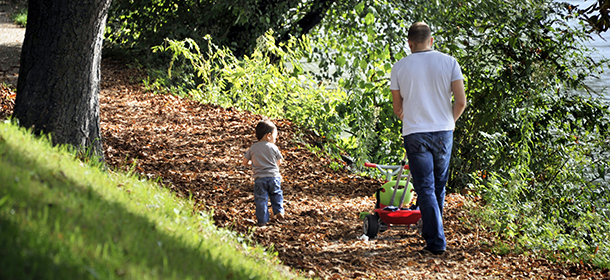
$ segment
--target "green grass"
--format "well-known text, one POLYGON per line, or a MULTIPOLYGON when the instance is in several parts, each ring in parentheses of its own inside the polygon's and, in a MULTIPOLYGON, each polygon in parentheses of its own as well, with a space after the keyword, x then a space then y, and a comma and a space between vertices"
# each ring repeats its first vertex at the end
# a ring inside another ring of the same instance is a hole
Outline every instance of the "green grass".
POLYGON ((26 27, 27 23, 27 9, 22 9, 17 12, 13 14, 10 15, 10 17, 13 21, 14 23, 23 27, 26 27))
POLYGON ((244 237, 232 232, 216 228, 207 213, 195 213, 191 202, 177 197, 168 190, 153 183, 120 173, 108 172, 81 162, 64 148, 52 148, 48 141, 35 138, 25 130, 5 122, 0 124, 0 261, 0 279, 281 279, 298 277, 282 266, 272 252, 240 242, 244 237))

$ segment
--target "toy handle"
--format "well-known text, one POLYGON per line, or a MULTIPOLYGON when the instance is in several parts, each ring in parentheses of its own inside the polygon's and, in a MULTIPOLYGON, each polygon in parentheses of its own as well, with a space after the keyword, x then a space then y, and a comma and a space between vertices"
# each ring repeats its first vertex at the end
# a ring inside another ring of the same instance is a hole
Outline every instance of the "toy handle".
MULTIPOLYGON (((382 165, 371 163, 366 162, 364 165, 365 167, 376 168, 385 176, 385 182, 390 181, 393 176, 397 175, 400 171, 401 166, 399 165, 382 165)), ((405 166, 404 164, 404 169, 409 170, 409 166, 407 163, 405 166)))
MULTIPOLYGON (((389 169, 396 170, 400 168, 402 166, 398 165, 380 165, 372 163, 368 163, 368 162, 363 165, 366 167, 384 169, 389 169)), ((404 164, 404 169, 405 169, 409 170, 409 166, 407 163, 405 166, 404 164)))

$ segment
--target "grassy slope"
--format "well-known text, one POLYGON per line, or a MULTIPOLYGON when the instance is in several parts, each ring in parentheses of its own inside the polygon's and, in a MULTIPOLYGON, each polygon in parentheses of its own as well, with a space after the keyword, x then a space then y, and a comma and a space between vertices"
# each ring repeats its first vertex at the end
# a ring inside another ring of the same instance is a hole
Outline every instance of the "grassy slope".
POLYGON ((192 213, 192 205, 187 201, 178 199, 168 191, 148 182, 122 174, 106 172, 82 163, 65 150, 52 148, 46 141, 37 140, 25 131, 3 122, 0 126, 0 261, 0 279, 240 279, 274 279, 293 278, 260 248, 252 248, 237 242, 238 236, 231 232, 217 229, 205 213, 192 213))

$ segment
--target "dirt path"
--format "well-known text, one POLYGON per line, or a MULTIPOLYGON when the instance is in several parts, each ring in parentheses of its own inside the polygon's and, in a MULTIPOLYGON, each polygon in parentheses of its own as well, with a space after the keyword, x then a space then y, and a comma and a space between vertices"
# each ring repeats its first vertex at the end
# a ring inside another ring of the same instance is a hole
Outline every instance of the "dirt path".
POLYGON ((18 77, 21 48, 25 33, 25 29, 14 24, 8 16, 17 11, 14 5, 5 0, 0 0, 0 83, 4 82, 11 85, 16 86, 18 77))

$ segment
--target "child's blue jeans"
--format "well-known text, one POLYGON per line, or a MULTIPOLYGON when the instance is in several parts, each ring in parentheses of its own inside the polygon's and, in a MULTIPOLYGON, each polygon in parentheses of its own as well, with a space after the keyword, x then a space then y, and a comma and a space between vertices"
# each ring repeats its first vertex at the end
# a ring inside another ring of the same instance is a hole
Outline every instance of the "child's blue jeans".
POLYGON ((448 178, 448 171, 453 143, 453 131, 437 131, 439 132, 421 133, 416 133, 405 136, 404 141, 405 148, 408 156, 410 171, 412 175, 414 188, 418 196, 418 204, 421 211, 423 224, 422 232, 422 236, 426 241, 428 249, 433 251, 446 249, 446 242, 443 225, 443 213, 445 194, 445 188, 448 178))
POLYGON ((270 199, 274 214, 284 213, 283 202, 283 192, 281 189, 281 178, 277 177, 267 177, 263 178, 256 178, 254 185, 254 196, 256 208, 256 216, 259 225, 265 224, 269 221, 268 200, 270 199))

